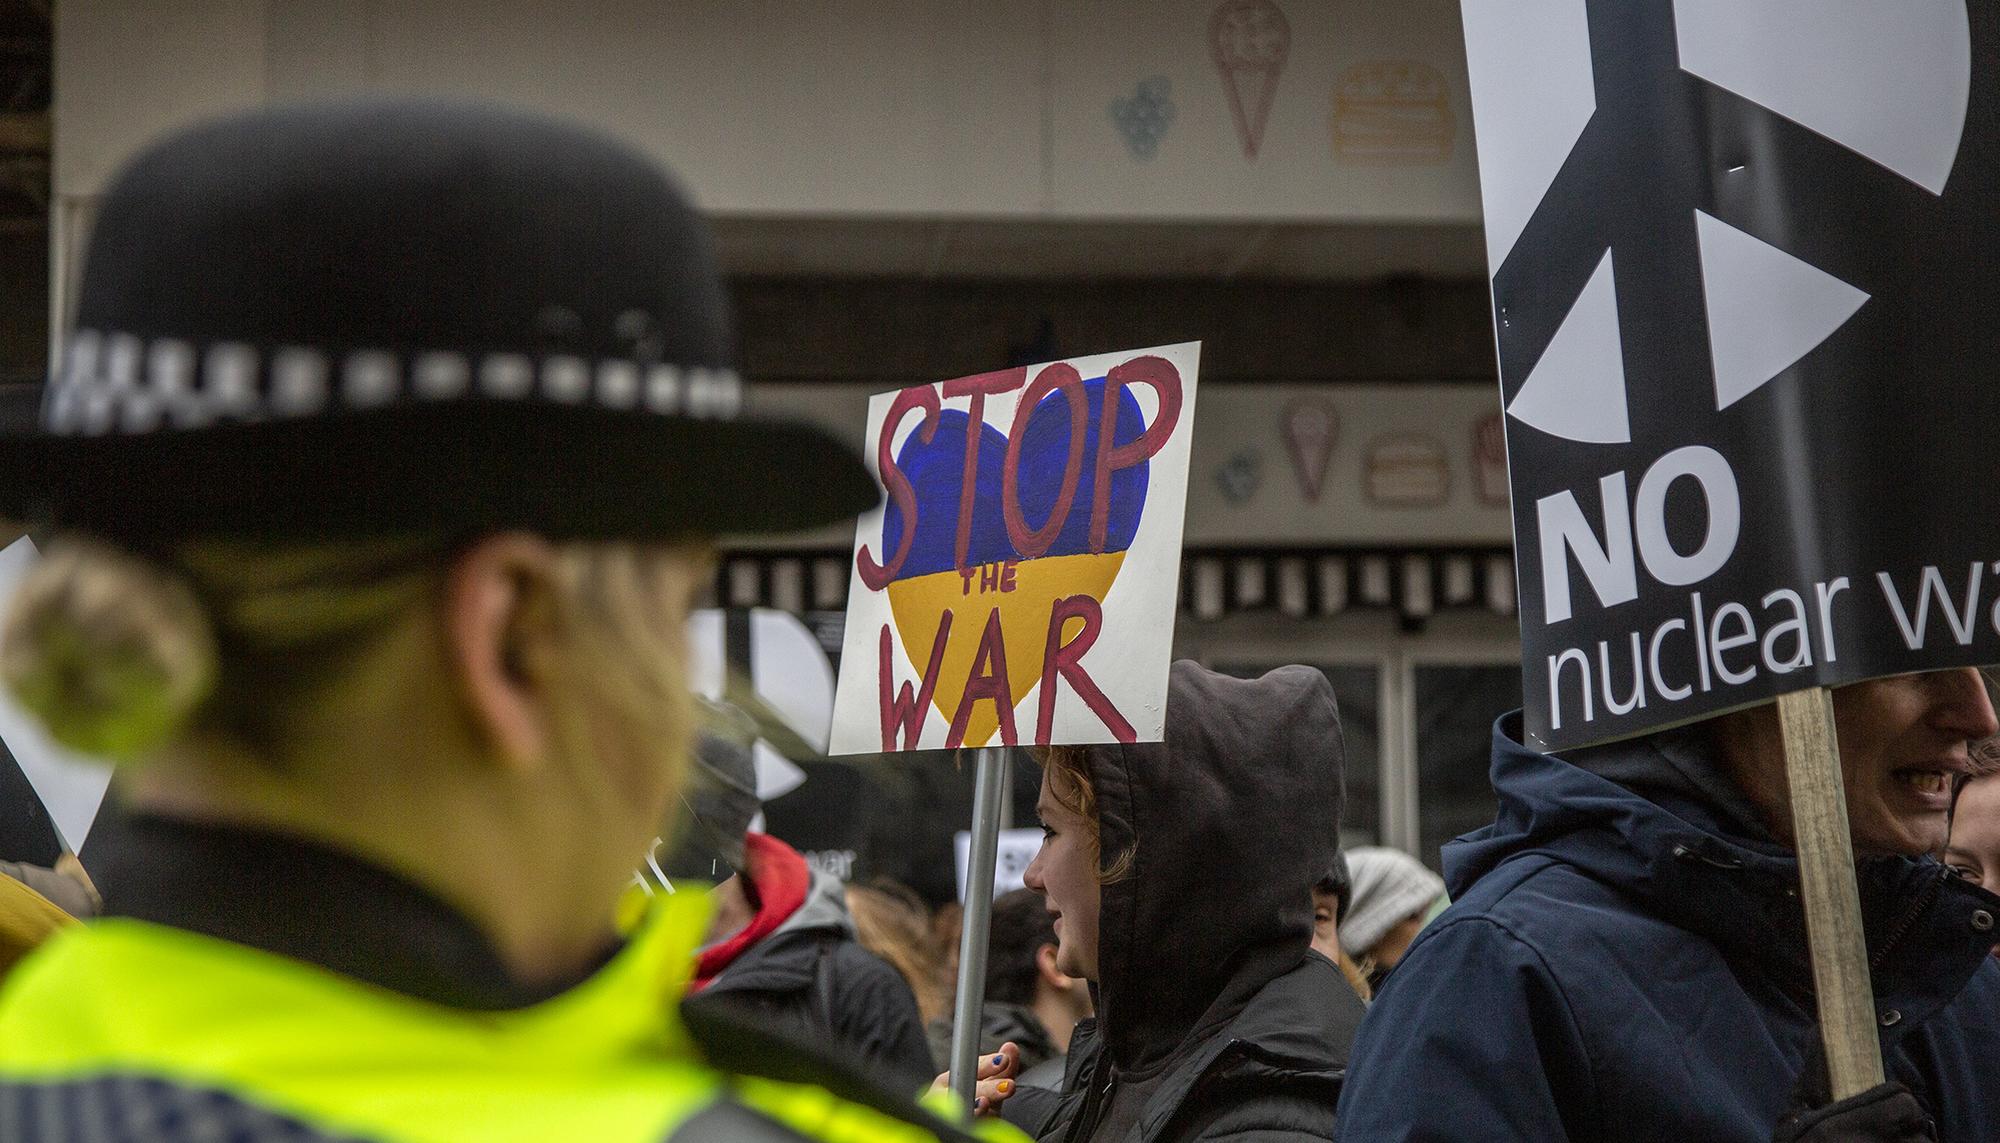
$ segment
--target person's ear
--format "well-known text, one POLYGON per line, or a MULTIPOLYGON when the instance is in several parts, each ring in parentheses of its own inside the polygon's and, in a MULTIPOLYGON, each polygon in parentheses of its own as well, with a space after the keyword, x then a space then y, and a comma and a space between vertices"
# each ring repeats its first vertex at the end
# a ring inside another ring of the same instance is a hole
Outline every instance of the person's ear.
POLYGON ((1053 944, 1043 944, 1036 950, 1035 961, 1039 977, 1052 988, 1062 992, 1071 986, 1073 978, 1059 971, 1056 966, 1057 946, 1053 944))
POLYGON ((552 734, 547 698, 549 647, 556 634, 552 603, 554 550, 545 540, 519 532, 486 537, 461 553, 450 567, 445 588, 446 657, 473 730, 507 766, 530 769, 543 759, 552 734))

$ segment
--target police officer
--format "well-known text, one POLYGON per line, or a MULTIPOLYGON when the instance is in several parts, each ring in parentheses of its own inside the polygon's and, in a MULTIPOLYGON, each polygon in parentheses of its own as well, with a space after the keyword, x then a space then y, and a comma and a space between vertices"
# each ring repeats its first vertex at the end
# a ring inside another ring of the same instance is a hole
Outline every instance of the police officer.
POLYGON ((958 1129, 728 1015, 678 1013, 706 909, 694 894, 666 897, 628 940, 613 935, 614 904, 676 793, 689 743, 682 619, 712 567, 704 536, 819 525, 858 512, 875 494, 859 461, 815 430, 742 418, 719 281, 700 221, 664 174, 619 144, 540 119, 470 105, 361 102, 256 112, 191 128, 139 155, 106 192, 92 237, 74 333, 35 434, 0 447, 0 509, 56 536, 16 598, 0 660, 6 681, 62 742, 120 760, 120 812, 93 841, 105 918, 51 939, 9 978, 0 999, 0 1139, 637 1140, 959 1137, 958 1129))

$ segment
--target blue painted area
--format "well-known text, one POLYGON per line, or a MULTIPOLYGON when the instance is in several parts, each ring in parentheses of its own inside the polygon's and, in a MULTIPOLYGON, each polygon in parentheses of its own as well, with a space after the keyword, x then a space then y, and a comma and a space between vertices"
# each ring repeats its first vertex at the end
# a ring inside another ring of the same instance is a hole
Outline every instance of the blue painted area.
MULTIPOLYGON (((935 434, 927 445, 914 433, 906 439, 896 461, 917 492, 917 528, 911 551, 897 578, 904 579, 953 569, 968 419, 966 412, 949 408, 941 413, 935 434)), ((973 524, 968 547, 968 563, 990 562, 1014 557, 1001 510, 1001 479, 1007 440, 997 428, 982 426, 973 507, 973 524)), ((893 552, 900 543, 906 521, 893 499, 885 512, 883 550, 893 552)))
MULTIPOLYGON (((945 410, 928 445, 915 432, 907 438, 896 460, 917 491, 917 528, 911 551, 897 578, 905 579, 954 569, 968 417, 960 410, 945 410)), ((1026 524, 1032 529, 1043 526, 1055 504, 1070 446, 1069 399, 1060 391, 1045 396, 1027 418, 1017 476, 1019 495, 1026 524)), ((1007 534, 1001 503, 1002 477, 1007 441, 1000 430, 986 424, 981 430, 967 563, 973 565, 1020 558, 1007 534)), ((1076 493, 1064 525, 1045 556, 1086 554, 1105 379, 1101 377, 1084 382, 1087 410, 1082 466, 1076 493)), ((1111 474, 1105 551, 1126 551, 1135 537, 1145 504, 1149 464, 1145 462, 1111 474)), ((1139 404, 1129 391, 1121 390, 1114 442, 1119 446, 1138 440, 1145 428, 1139 404)), ((893 500, 883 516, 883 551, 895 551, 907 522, 893 500)))
MULTIPOLYGON (((1017 476, 1022 511, 1028 528, 1034 529, 1044 525, 1057 499, 1070 444, 1068 399, 1058 391, 1043 398, 1030 415, 1017 476)), ((1105 380, 1101 377, 1084 382, 1088 410, 1081 473, 1075 497, 1065 523, 1046 555, 1082 554, 1088 551, 1089 522, 1105 380)), ((1145 505, 1149 465, 1143 462, 1111 474, 1105 551, 1121 551, 1131 547, 1145 505)), ((1139 439, 1146 427, 1139 405, 1129 390, 1121 389, 1114 445, 1125 445, 1139 439)), ((1015 556, 1010 543, 1007 558, 1015 556)))
POLYGON ((1154 76, 1139 81, 1132 97, 1121 96, 1110 101, 1109 112, 1113 123, 1134 158, 1150 162, 1158 153, 1160 144, 1176 119, 1177 109, 1171 97, 1171 82, 1166 76, 1154 76))

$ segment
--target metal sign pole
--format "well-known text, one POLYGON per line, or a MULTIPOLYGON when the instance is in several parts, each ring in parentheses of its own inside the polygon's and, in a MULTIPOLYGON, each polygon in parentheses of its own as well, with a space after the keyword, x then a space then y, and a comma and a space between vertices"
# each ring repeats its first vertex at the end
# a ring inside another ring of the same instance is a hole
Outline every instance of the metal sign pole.
POLYGON ((951 1088, 970 1109, 974 1098, 992 901, 999 829, 1009 758, 1005 747, 988 747, 977 750, 974 811, 962 923, 950 1062, 951 1088))

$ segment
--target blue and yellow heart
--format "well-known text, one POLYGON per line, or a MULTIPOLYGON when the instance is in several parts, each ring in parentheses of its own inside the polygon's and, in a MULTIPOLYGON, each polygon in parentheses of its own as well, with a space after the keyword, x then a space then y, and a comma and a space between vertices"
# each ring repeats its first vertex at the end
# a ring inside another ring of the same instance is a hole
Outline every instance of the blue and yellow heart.
MULTIPOLYGON (((1007 436, 989 424, 980 425, 965 567, 959 567, 956 553, 970 417, 959 409, 944 409, 929 440, 911 432, 895 459, 916 490, 915 530, 910 552, 887 589, 898 637, 919 672, 928 664, 944 611, 954 612, 932 701, 949 725, 958 711, 991 612, 999 613, 1010 707, 1041 679, 1052 607, 1058 599, 1084 594, 1102 603, 1119 574, 1144 510, 1150 469, 1146 461, 1110 472, 1102 550, 1093 551, 1089 542, 1105 378, 1084 381, 1087 411, 1080 469, 1075 493, 1052 545, 1037 558, 1023 559, 1007 531, 1002 503, 1007 436)), ((1058 500, 1072 446, 1069 398, 1059 390, 1044 397, 1030 413, 1022 433, 1016 475, 1021 514, 1030 529, 1045 528, 1058 500)), ((1120 447, 1136 441, 1147 428, 1136 399, 1121 386, 1112 444, 1120 447)), ((1000 721, 993 702, 979 702, 968 717, 962 745, 974 747, 990 743, 1000 721)), ((882 550, 896 551, 909 522, 892 499, 883 518, 882 550)), ((1074 638, 1083 620, 1072 618, 1062 640, 1074 638)))

